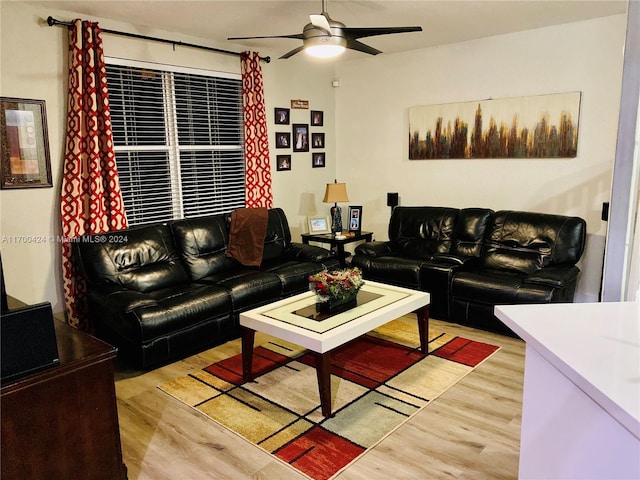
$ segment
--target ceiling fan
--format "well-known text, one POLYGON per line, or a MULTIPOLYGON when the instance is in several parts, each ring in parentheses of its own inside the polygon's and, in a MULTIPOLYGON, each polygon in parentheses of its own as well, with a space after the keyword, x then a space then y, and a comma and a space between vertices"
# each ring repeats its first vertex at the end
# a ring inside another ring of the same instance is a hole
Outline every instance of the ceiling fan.
POLYGON ((280 59, 287 59, 303 50, 312 55, 322 57, 332 57, 338 55, 348 48, 376 56, 382 52, 359 41, 360 38, 381 35, 422 31, 421 26, 401 27, 391 27, 351 28, 340 22, 331 19, 325 7, 325 0, 322 0, 322 14, 310 14, 310 23, 304 26, 303 32, 299 34, 267 36, 237 37, 231 37, 227 40, 240 40, 274 38, 284 38, 301 39, 304 44, 282 55, 280 59))

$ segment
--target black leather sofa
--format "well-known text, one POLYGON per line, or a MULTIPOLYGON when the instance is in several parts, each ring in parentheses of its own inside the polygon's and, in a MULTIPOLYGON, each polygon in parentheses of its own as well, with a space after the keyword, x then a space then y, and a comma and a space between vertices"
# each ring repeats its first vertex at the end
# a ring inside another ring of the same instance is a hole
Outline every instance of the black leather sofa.
POLYGON ((87 237, 75 244, 75 254, 87 282, 89 315, 97 336, 115 345, 126 362, 137 368, 147 368, 197 352, 239 336, 239 313, 309 289, 308 276, 322 270, 339 268, 339 264, 333 253, 324 248, 292 242, 289 226, 284 212, 277 208, 269 210, 262 262, 259 267, 246 267, 226 255, 229 238, 230 214, 224 214, 143 226, 115 232, 111 235, 87 237))
POLYGON ((579 270, 575 265, 582 255, 586 234, 586 223, 582 218, 521 211, 495 211, 481 208, 395 207, 388 228, 389 241, 370 242, 357 246, 350 265, 360 267, 364 278, 427 291, 431 294, 431 317, 508 334, 513 334, 493 313, 494 305, 536 303, 573 302, 579 270))

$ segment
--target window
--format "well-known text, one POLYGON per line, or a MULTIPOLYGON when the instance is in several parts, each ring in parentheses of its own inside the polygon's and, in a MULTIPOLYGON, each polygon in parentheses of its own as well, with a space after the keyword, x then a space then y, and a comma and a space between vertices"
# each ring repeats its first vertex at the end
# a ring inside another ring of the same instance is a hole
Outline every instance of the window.
POLYGON ((131 226, 174 219, 228 212, 245 205, 245 183, 241 75, 166 67, 161 70, 136 62, 107 59, 107 73, 115 152, 121 187, 128 220, 131 226))

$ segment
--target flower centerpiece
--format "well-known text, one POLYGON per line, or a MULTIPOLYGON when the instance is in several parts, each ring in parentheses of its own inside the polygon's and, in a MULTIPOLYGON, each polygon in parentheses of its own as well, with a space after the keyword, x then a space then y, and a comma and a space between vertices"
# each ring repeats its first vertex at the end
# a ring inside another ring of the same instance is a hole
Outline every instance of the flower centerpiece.
POLYGON ((342 270, 329 271, 325 270, 313 275, 309 276, 310 286, 310 290, 316 293, 319 300, 317 304, 318 311, 325 312, 334 311, 337 309, 346 309, 355 306, 357 302, 357 294, 359 290, 364 283, 360 269, 356 267, 342 270))

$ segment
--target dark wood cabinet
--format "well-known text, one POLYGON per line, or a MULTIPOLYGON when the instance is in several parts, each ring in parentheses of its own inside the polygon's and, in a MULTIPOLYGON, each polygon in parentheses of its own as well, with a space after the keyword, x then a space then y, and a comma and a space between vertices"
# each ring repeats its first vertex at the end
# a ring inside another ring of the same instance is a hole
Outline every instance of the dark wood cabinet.
POLYGON ((115 391, 113 362, 116 354, 115 348, 60 321, 55 320, 56 339, 60 358, 59 365, 23 378, 3 386, 0 391, 1 441, 1 479, 29 479, 66 480, 74 478, 103 480, 126 479, 127 473, 122 457, 115 391))

